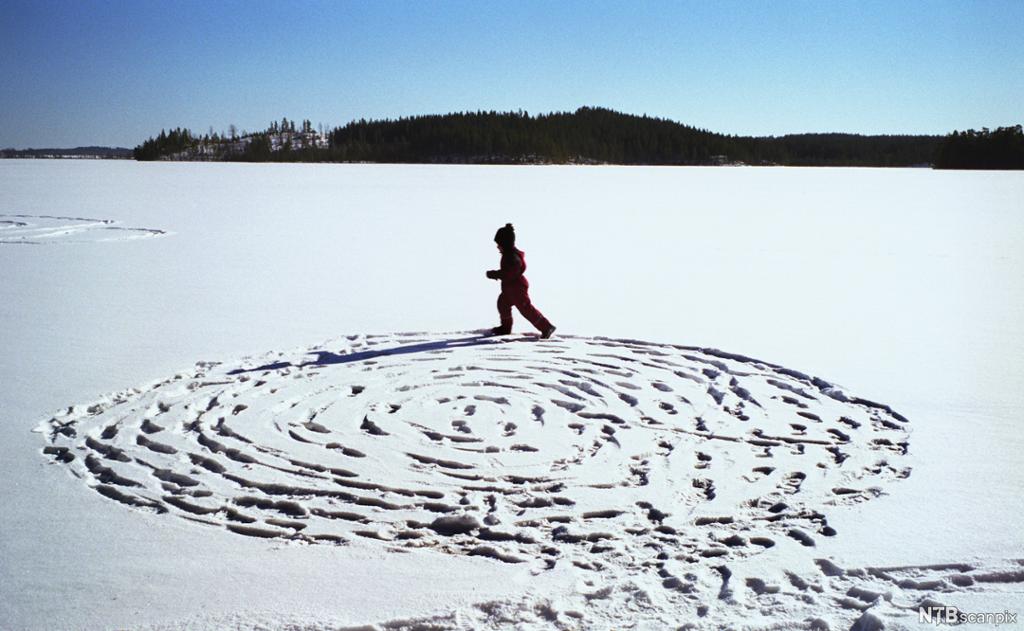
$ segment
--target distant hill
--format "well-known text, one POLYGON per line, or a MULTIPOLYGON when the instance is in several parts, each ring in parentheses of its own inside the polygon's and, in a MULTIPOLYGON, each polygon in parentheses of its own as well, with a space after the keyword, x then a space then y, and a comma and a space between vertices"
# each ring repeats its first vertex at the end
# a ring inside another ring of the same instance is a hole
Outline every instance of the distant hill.
POLYGON ((326 132, 315 132, 308 120, 298 127, 286 118, 261 132, 221 137, 217 134, 198 136, 183 128, 166 131, 136 147, 133 155, 140 160, 296 161, 412 163, 698 165, 743 164, 813 166, 929 166, 942 136, 804 134, 775 137, 749 137, 725 135, 660 118, 626 114, 603 108, 584 107, 575 111, 531 116, 525 112, 468 112, 379 120, 359 120, 326 132))
POLYGON ((403 162, 514 162, 603 163, 635 165, 716 165, 731 164, 829 166, 909 166, 929 163, 940 136, 862 136, 847 134, 808 134, 758 138, 725 135, 664 119, 625 114, 602 108, 582 108, 572 113, 556 113, 532 118, 524 114, 506 113, 455 114, 380 121, 358 121, 332 131, 329 137, 332 152, 344 159, 403 162))
POLYGON ((88 147, 28 149, 19 150, 10 148, 6 149, 0 149, 0 159, 7 158, 40 158, 89 159, 129 159, 133 157, 133 149, 114 147, 86 146, 88 147))

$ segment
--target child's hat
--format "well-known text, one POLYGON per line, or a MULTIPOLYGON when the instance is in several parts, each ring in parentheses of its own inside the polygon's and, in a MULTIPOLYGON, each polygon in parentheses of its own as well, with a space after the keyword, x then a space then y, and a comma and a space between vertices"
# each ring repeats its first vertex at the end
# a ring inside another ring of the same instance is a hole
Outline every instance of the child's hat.
POLYGON ((499 246, 508 247, 514 246, 515 242, 515 234, 513 226, 511 223, 507 223, 504 227, 498 229, 495 235, 494 240, 499 246))

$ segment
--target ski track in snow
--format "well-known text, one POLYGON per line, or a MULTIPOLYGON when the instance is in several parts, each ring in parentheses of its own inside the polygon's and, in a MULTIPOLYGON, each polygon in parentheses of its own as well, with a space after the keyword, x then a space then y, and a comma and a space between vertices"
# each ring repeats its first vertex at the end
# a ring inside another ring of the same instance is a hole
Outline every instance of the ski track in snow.
POLYGON ((356 539, 397 550, 429 549, 526 565, 537 573, 568 566, 580 576, 576 601, 499 602, 436 618, 383 622, 384 628, 490 628, 520 622, 568 628, 644 622, 661 626, 694 619, 698 628, 714 628, 740 618, 823 629, 822 611, 836 611, 840 620, 870 629, 876 616, 894 620, 915 615, 920 603, 942 603, 942 593, 995 589, 1024 582, 1024 563, 845 568, 814 553, 819 540, 839 534, 828 523, 828 513, 885 494, 907 475, 909 421, 888 406, 853 396, 834 384, 781 366, 712 349, 600 338, 487 337, 471 333, 354 335, 316 347, 228 363, 200 362, 189 372, 62 411, 38 427, 48 440, 43 452, 104 497, 129 506, 256 538, 343 546, 356 539))
POLYGON ((122 227, 116 220, 46 215, 10 214, 0 214, 0 244, 31 245, 122 241, 164 236, 168 233, 159 229, 122 227))

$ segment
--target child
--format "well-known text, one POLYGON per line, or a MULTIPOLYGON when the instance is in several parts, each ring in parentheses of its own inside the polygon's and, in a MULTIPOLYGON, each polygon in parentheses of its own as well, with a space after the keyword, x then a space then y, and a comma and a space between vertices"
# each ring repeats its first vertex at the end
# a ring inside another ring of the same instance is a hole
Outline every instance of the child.
POLYGON ((505 335, 512 332, 512 306, 517 307, 521 314, 529 320, 541 333, 541 337, 545 339, 550 338, 556 328, 532 305, 528 292, 529 283, 523 274, 526 268, 524 253, 515 248, 515 235, 513 226, 509 223, 497 230, 494 239, 502 255, 500 269, 487 271, 486 276, 491 279, 501 279, 501 291, 497 303, 501 325, 492 329, 493 335, 505 335))

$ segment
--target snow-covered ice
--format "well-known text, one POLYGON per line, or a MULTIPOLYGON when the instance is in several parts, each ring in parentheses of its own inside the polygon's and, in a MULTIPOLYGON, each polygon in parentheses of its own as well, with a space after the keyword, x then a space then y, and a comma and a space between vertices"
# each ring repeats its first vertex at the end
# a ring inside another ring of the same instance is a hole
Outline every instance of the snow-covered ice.
POLYGON ((7 273, 0 289, 2 478, 0 615, 12 628, 145 627, 456 627, 833 628, 915 627, 920 603, 1024 613, 1020 412, 1023 408, 1024 178, 1013 173, 946 173, 918 170, 166 164, 0 161, 0 259, 7 273), (482 276, 494 263, 493 230, 509 220, 517 224, 535 302, 566 335, 486 337, 471 330, 493 323, 496 286, 482 276))

